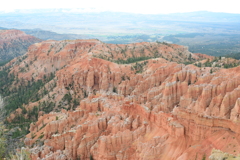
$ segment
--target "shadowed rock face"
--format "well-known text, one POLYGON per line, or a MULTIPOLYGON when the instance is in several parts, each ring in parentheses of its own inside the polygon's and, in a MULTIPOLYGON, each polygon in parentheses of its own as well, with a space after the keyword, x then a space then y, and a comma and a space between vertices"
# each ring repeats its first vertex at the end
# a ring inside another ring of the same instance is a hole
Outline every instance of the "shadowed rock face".
MULTIPOLYGON (((67 93, 82 101, 76 109, 67 111, 63 109, 59 112, 53 112, 40 116, 37 122, 31 125, 30 132, 25 140, 25 144, 32 148, 32 159, 44 158, 48 160, 69 159, 89 159, 92 155, 93 159, 120 160, 134 160, 138 159, 151 160, 161 159, 174 160, 202 159, 204 155, 209 156, 214 148, 230 154, 239 154, 240 149, 239 104, 240 91, 239 87, 240 81, 240 67, 229 69, 221 69, 211 74, 209 67, 199 68, 193 65, 184 65, 176 62, 188 61, 190 57, 196 60, 201 60, 205 56, 188 52, 183 46, 154 43, 142 43, 123 45, 106 44, 96 40, 76 40, 74 41, 47 41, 30 46, 25 59, 18 64, 17 58, 6 65, 12 67, 11 72, 24 79, 29 80, 33 77, 36 81, 53 72, 56 76, 56 87, 43 99, 56 102, 56 109, 60 100, 67 93), (133 57, 153 57, 157 53, 157 57, 164 57, 150 59, 144 62, 125 64, 117 64, 113 62, 119 59, 127 59, 133 57), (18 71, 27 64, 29 64, 24 73, 18 71), (142 64, 141 72, 137 72, 136 68, 138 64, 142 64)), ((36 101, 25 106, 29 107, 35 105, 36 101)), ((46 89, 51 84, 45 84, 46 89)))
POLYGON ((34 43, 39 42, 41 42, 41 40, 33 36, 25 34, 24 32, 17 30, 0 30, 0 61, 5 61, 24 54, 27 52, 28 47, 34 43))

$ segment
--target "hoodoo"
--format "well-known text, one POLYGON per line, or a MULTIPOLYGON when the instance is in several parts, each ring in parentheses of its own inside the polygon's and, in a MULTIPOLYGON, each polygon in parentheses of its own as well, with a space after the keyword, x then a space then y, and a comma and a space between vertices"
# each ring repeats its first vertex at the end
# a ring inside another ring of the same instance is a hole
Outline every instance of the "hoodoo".
POLYGON ((194 54, 188 51, 186 47, 173 44, 150 42, 122 45, 108 44, 94 40, 74 40, 56 41, 50 40, 31 45, 24 57, 14 59, 5 66, 9 72, 9 76, 13 75, 18 81, 14 81, 10 90, 15 90, 14 86, 31 85, 39 81, 46 82, 34 93, 36 97, 31 99, 19 109, 13 112, 12 116, 8 117, 9 122, 14 121, 18 114, 23 114, 25 119, 30 118, 36 121, 30 125, 30 132, 24 141, 30 150, 32 159, 59 160, 75 159, 118 160, 201 160, 205 157, 213 159, 219 154, 224 157, 225 153, 236 156, 240 150, 240 124, 239 119, 240 111, 239 107, 240 87, 240 67, 226 69, 219 67, 198 67, 198 62, 217 63, 215 57, 199 54, 194 54), (31 114, 38 115, 33 118, 31 114), (23 112, 24 108, 28 111, 23 112))

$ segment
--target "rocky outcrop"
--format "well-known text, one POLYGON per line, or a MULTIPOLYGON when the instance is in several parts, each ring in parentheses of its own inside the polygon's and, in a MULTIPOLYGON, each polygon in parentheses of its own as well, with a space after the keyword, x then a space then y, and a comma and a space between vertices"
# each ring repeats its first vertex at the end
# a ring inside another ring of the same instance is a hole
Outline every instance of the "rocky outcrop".
POLYGON ((15 57, 25 54, 27 51, 28 47, 34 43, 41 42, 41 40, 30 35, 28 35, 21 31, 17 30, 0 30, 0 61, 4 61, 12 59, 15 57))

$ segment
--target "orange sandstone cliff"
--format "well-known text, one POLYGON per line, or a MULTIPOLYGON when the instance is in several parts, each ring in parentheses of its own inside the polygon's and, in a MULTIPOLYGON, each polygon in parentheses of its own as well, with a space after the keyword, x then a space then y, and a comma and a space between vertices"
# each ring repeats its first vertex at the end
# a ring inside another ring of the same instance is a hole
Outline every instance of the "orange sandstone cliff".
POLYGON ((106 44, 97 40, 79 40, 69 41, 47 41, 35 44, 29 47, 26 57, 20 62, 16 59, 7 64, 11 68, 11 72, 23 80, 37 80, 54 73, 55 78, 44 86, 50 89, 48 94, 38 101, 29 103, 25 106, 29 111, 34 106, 47 102, 54 102, 53 112, 47 113, 39 112, 38 121, 30 125, 30 132, 26 137, 25 144, 31 148, 31 159, 62 160, 73 159, 124 160, 200 160, 204 157, 208 158, 214 148, 233 155, 240 155, 240 78, 239 67, 228 69, 220 69, 211 74, 210 67, 197 67, 193 65, 184 65, 183 62, 200 61, 207 56, 190 53, 185 47, 172 44, 150 43, 139 43, 123 45, 106 44), (80 104, 75 106, 71 103, 73 99, 79 100, 80 104), (65 97, 71 97, 68 102, 65 97), (139 60, 143 56, 146 60, 139 60))

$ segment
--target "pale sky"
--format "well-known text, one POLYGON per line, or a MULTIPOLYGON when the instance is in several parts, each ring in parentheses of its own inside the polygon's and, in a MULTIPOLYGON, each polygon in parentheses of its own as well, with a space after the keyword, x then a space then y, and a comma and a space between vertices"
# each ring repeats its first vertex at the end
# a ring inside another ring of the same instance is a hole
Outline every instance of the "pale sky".
POLYGON ((87 11, 91 10, 102 11, 110 11, 125 12, 138 13, 148 14, 171 13, 187 12, 198 11, 210 11, 215 12, 240 13, 239 0, 144 0, 146 1, 140 0, 81 0, 37 0, 39 1, 33 0, 6 0, 0 4, 0 11, 10 12, 16 9, 33 9, 56 8, 79 8, 83 9, 87 11))

